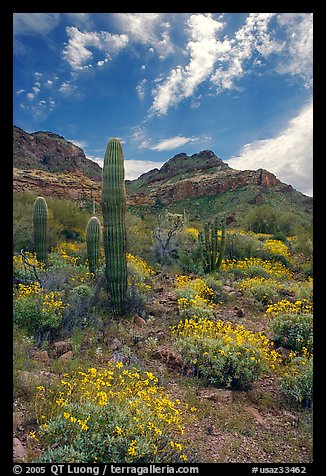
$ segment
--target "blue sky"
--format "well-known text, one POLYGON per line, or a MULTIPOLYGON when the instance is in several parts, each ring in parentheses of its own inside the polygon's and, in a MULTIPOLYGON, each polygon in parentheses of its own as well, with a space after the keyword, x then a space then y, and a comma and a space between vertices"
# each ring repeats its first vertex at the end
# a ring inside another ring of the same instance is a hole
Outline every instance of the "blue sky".
POLYGON ((14 13, 14 124, 29 132, 44 130, 57 133, 83 148, 87 157, 102 164, 108 139, 118 137, 124 146, 126 179, 137 178, 141 173, 160 166, 177 153, 184 152, 190 155, 208 148, 232 167, 240 170, 264 168, 272 172, 280 179, 312 197, 313 142, 312 64, 313 14, 303 13, 14 13))

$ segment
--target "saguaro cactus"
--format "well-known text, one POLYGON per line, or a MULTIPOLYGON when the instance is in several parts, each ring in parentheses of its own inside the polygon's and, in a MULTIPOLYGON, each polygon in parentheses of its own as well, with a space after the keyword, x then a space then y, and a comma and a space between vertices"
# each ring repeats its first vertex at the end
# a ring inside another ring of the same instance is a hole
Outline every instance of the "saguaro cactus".
POLYGON ((47 262, 47 236, 48 214, 48 209, 46 201, 43 197, 39 197, 34 201, 33 218, 33 227, 34 243, 36 252, 36 256, 38 261, 47 262))
POLYGON ((87 253, 89 268, 90 273, 95 273, 98 267, 98 263, 100 251, 101 227, 99 219, 95 216, 92 216, 88 222, 86 229, 86 237, 87 253))
POLYGON ((126 198, 124 178, 124 158, 121 144, 118 139, 111 139, 108 143, 104 159, 103 172, 102 204, 103 222, 103 241, 106 263, 105 272, 114 313, 120 315, 124 313, 127 287, 126 237, 125 213, 126 211, 126 198))

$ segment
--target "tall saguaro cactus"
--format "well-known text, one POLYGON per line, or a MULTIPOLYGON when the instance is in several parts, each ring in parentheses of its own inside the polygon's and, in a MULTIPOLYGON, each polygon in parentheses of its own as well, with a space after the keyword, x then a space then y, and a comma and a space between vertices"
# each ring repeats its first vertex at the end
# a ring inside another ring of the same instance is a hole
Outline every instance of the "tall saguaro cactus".
POLYGON ((100 221, 96 216, 92 216, 88 222, 86 229, 86 237, 87 253, 89 268, 90 273, 95 273, 98 267, 98 263, 100 251, 101 229, 100 221))
POLYGON ((48 215, 48 209, 46 201, 43 197, 39 197, 34 201, 33 218, 33 227, 34 243, 36 252, 36 256, 38 261, 47 262, 47 237, 48 215))
POLYGON ((118 315, 124 315, 127 285, 126 237, 126 227, 125 223, 126 201, 124 165, 124 158, 121 144, 118 139, 111 139, 108 143, 104 159, 103 172, 102 204, 103 222, 103 241, 106 263, 105 272, 114 313, 118 315))

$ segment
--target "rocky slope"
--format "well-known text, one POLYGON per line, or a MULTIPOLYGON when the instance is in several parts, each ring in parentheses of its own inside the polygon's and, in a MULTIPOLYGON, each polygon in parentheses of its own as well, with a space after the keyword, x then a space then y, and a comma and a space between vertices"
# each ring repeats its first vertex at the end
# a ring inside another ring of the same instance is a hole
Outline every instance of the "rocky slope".
MULTIPOLYGON (((239 171, 231 168, 210 150, 205 150, 190 156, 184 153, 179 153, 166 162, 160 169, 155 169, 143 174, 136 180, 126 182, 128 205, 136 207, 147 208, 159 203, 176 211, 183 207, 197 209, 193 216, 200 217, 202 208, 208 209, 208 213, 216 213, 215 209, 226 203, 223 213, 230 214, 236 206, 237 213, 245 213, 248 206, 274 202, 276 208, 280 205, 282 210, 294 212, 309 217, 312 213, 313 200, 297 191, 290 185, 283 183, 273 174, 264 169, 239 171)), ((52 195, 57 197, 83 201, 94 197, 99 202, 101 195, 101 169, 98 164, 88 159, 80 148, 56 134, 49 132, 37 132, 30 134, 14 126, 13 137, 13 187, 15 191, 29 191, 46 196, 52 195)))

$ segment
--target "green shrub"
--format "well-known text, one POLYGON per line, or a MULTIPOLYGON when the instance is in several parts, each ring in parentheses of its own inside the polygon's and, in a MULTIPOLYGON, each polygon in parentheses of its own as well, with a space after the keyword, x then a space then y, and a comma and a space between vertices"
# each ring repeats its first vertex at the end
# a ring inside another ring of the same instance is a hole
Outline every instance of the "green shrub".
POLYGON ((293 314, 289 313, 287 314, 280 314, 271 321, 269 325, 269 328, 272 333, 274 342, 275 340, 278 345, 300 352, 304 348, 311 350, 313 343, 313 314, 293 314))
POLYGON ((281 233, 284 235, 288 236, 293 232, 297 222, 296 216, 292 213, 281 212, 269 205, 259 205, 251 208, 246 217, 246 221, 245 225, 246 229, 258 233, 277 234, 281 233))
POLYGON ((251 333, 242 326, 233 327, 230 323, 221 321, 212 321, 208 319, 196 318, 194 319, 186 319, 173 328, 173 332, 176 336, 176 346, 181 353, 185 366, 193 371, 193 373, 208 383, 218 386, 237 389, 249 389, 254 381, 270 368, 274 368, 280 356, 272 348, 272 344, 264 335, 257 333, 251 333))
POLYGON ((18 289, 15 294, 13 313, 14 324, 18 327, 26 330, 29 335, 34 335, 37 339, 41 341, 48 337, 55 330, 59 327, 62 319, 62 312, 67 305, 62 301, 62 293, 58 291, 48 291, 44 288, 41 288, 38 282, 34 282, 29 284, 19 284, 18 289))
POLYGON ((280 379, 280 389, 284 397, 291 405, 308 407, 312 406, 313 400, 313 360, 312 355, 309 359, 307 356, 300 356, 292 359, 290 364, 280 379))

